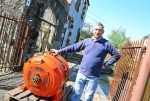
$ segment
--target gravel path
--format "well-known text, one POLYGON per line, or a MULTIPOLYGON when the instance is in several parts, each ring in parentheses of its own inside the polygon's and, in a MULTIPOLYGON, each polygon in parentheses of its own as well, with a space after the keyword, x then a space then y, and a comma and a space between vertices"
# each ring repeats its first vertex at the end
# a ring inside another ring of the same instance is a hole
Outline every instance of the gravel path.
POLYGON ((3 99, 7 91, 8 91, 15 88, 20 86, 24 83, 22 75, 22 73, 20 72, 17 73, 11 72, 7 73, 4 73, 0 75, 0 101, 5 101, 3 99))

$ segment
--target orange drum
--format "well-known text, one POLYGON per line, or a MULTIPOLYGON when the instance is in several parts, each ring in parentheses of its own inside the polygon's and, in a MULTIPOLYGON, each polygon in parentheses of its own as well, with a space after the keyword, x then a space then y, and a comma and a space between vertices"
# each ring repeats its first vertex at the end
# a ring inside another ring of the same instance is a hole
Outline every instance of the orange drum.
POLYGON ((65 59, 59 55, 57 56, 55 56, 47 54, 45 55, 41 55, 35 56, 29 59, 24 65, 23 71, 23 75, 25 83, 25 85, 21 88, 23 89, 27 88, 28 89, 34 94, 41 97, 57 97, 57 99, 63 96, 64 91, 63 93, 62 89, 67 81, 70 71, 69 72, 69 67, 65 59))

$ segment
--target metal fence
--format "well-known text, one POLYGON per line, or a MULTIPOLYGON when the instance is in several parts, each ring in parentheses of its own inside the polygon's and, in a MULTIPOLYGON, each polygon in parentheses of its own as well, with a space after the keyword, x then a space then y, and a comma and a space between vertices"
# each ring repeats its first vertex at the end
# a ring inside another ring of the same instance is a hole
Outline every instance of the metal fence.
POLYGON ((114 73, 113 81, 110 88, 109 95, 109 99, 112 101, 130 101, 131 99, 134 87, 136 85, 136 81, 138 76, 138 74, 140 70, 142 61, 144 57, 144 55, 146 51, 146 45, 147 39, 143 39, 143 40, 131 42, 125 44, 120 51, 121 55, 121 59, 118 61, 116 69, 114 73))
POLYGON ((0 72, 6 72, 4 71, 9 70, 16 67, 21 66, 21 63, 24 49, 27 38, 28 31, 29 27, 26 22, 27 21, 19 20, 11 16, 6 14, 0 13, 0 72))

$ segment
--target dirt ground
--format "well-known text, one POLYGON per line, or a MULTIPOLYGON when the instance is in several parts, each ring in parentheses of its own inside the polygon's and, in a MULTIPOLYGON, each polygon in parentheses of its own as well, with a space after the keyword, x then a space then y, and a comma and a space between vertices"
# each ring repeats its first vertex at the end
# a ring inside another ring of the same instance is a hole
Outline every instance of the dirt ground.
POLYGON ((11 72, 7 73, 4 73, 0 75, 0 101, 5 101, 3 100, 5 96, 5 95, 7 92, 8 91, 20 86, 25 82, 23 80, 22 73, 20 72, 17 73, 11 72))

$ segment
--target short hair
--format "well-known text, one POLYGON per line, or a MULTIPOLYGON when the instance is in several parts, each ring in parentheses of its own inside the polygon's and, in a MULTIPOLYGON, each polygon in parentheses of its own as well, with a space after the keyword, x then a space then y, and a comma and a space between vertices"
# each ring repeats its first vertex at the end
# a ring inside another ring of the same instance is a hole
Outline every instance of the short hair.
POLYGON ((102 27, 104 31, 104 25, 100 22, 98 22, 94 25, 102 26, 102 27))

